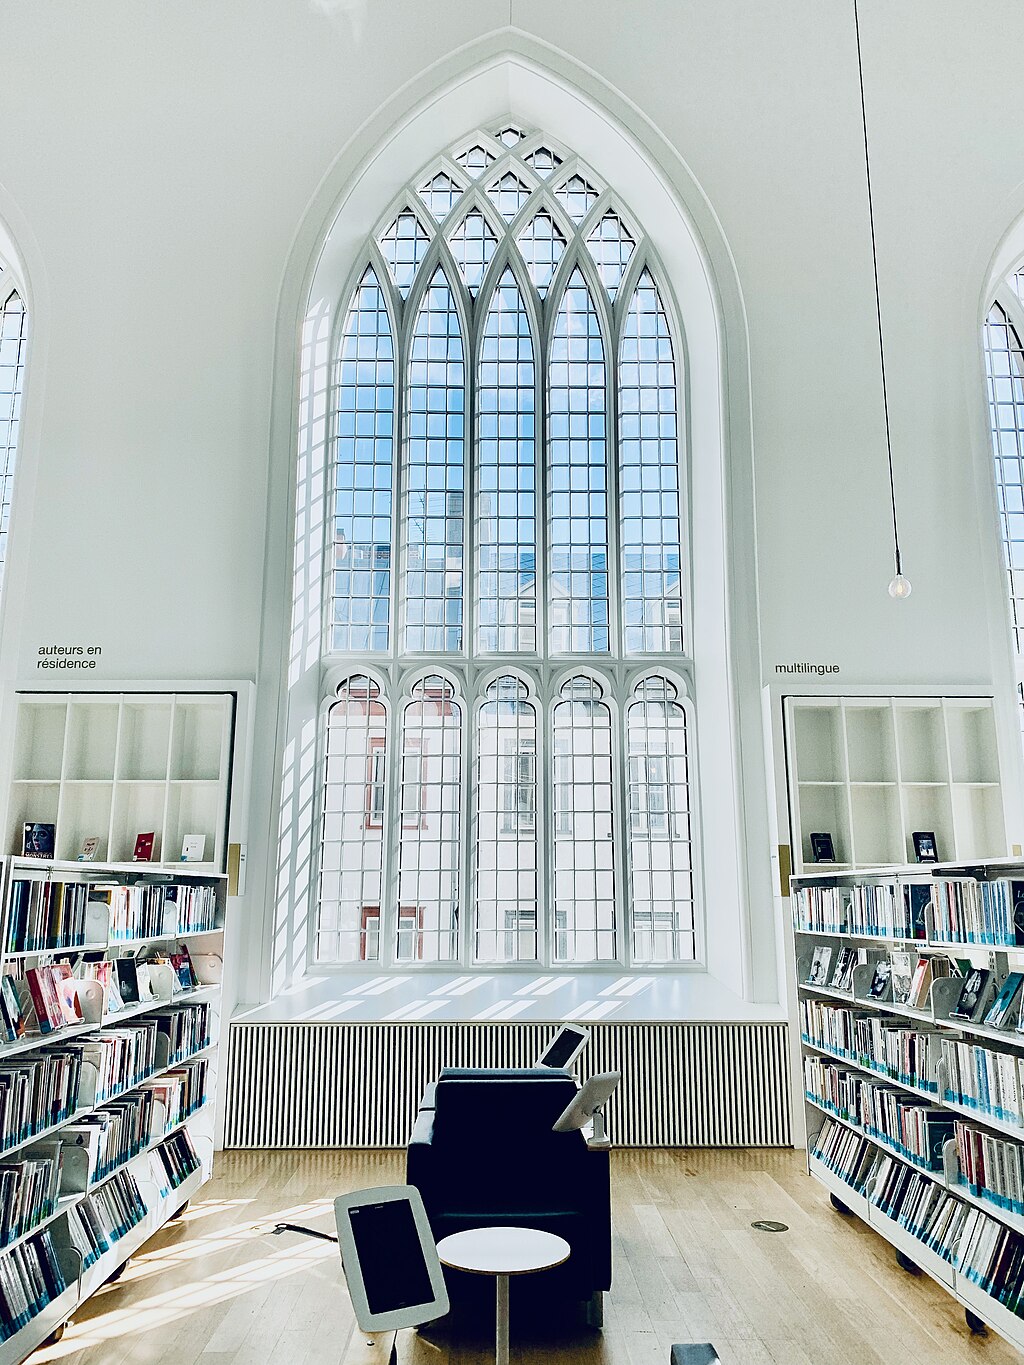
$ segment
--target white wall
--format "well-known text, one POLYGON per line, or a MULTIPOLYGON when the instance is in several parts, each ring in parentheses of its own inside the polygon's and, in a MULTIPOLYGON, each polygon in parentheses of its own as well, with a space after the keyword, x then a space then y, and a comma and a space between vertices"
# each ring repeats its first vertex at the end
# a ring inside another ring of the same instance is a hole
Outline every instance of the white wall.
MULTIPOLYGON (((259 673, 265 548, 288 533, 283 507, 267 507, 268 475, 288 424, 271 418, 271 393, 295 368, 291 339, 275 334, 296 233, 310 232, 309 207, 347 144, 388 100, 463 45, 506 30, 510 0, 258 0, 48 0, 44 6, 21 1, 0 8, 0 215, 22 254, 35 332, 0 661, 3 680, 33 681, 39 645, 83 643, 104 649, 93 679, 254 677, 259 673)), ((834 662, 848 684, 993 685, 1005 691, 1006 758, 1017 766, 998 557, 994 546, 978 325, 990 259, 1024 207, 1024 126, 1009 109, 1024 54, 1024 10, 1011 0, 861 0, 896 473, 910 602, 891 603, 888 511, 852 19, 846 0, 633 0, 512 0, 515 30, 549 46, 553 70, 564 51, 652 125, 689 167, 731 253, 742 299, 749 359, 763 678, 779 663, 834 662)), ((257 732, 257 775, 269 773, 274 713, 257 732)), ((266 805, 250 834, 250 869, 270 840, 266 805)), ((765 849, 757 926, 768 911, 765 849)))

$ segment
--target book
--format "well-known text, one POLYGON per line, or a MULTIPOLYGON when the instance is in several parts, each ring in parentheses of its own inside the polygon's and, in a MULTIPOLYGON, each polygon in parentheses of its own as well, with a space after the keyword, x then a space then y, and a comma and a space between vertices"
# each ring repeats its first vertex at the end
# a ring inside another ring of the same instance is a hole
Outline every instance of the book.
POLYGON ((891 986, 892 965, 890 960, 882 960, 876 964, 868 992, 868 996, 873 999, 884 1000, 888 998, 891 986))
MULTIPOLYGON (((180 945, 179 951, 171 954, 169 959, 178 979, 182 991, 190 991, 195 989, 197 984, 188 950, 185 945, 180 945)), ((826 949, 827 952, 831 953, 831 949, 826 949)), ((824 975, 821 983, 824 984, 824 975)), ((812 975, 814 970, 812 962, 812 975)))
POLYGON ((66 963, 57 963, 50 968, 51 976, 57 994, 62 1016, 62 1023, 75 1024, 83 1022, 83 1013, 73 983, 72 968, 66 963))
POLYGON ((907 1004, 912 1008, 922 1009, 926 1006, 932 982, 934 978, 933 965, 930 958, 920 958, 914 972, 908 997, 907 1004))
POLYGON ((135 843, 132 861, 152 861, 154 856, 155 832, 145 832, 137 835, 135 843))
POLYGON ((99 848, 100 840, 98 836, 91 836, 84 840, 81 850, 76 860, 86 862, 95 860, 99 848))
POLYGON ((139 987, 136 962, 134 958, 128 957, 118 957, 114 962, 115 973, 119 994, 124 1005, 131 1005, 140 1003, 139 987))
POLYGON ((34 822, 26 822, 23 826, 22 848, 21 852, 22 856, 45 859, 50 859, 54 858, 55 840, 55 825, 50 823, 34 822))
POLYGON ((1024 975, 1018 972, 1010 972, 1000 988, 995 1000, 985 1016, 984 1021, 986 1025, 996 1028, 1003 1028, 1008 1023, 1011 1011, 1024 983, 1024 975))
POLYGON ((206 838, 205 834, 186 834, 183 839, 181 855, 181 862, 202 862, 205 856, 206 838))
POLYGON ((989 969, 973 968, 965 976, 963 985, 955 1006, 950 1012, 950 1017, 978 1023, 984 1010, 986 998, 992 978, 992 973, 989 969))
POLYGON ((827 985, 829 967, 831 960, 832 950, 830 946, 819 946, 814 949, 811 966, 806 984, 823 987, 827 985))
POLYGON ((52 969, 48 967, 28 968, 25 973, 25 980, 41 1033, 48 1033, 64 1025, 64 1014, 52 974, 52 969))
POLYGON ((913 977, 913 970, 911 954, 905 951, 900 950, 890 953, 891 971, 892 998, 894 1003, 906 1004, 909 999, 913 977))
POLYGON ((853 972, 857 959, 856 950, 844 947, 840 949, 830 984, 832 989, 847 991, 851 989, 853 972))
POLYGON ((27 1025, 27 1014, 19 995, 14 980, 8 973, 4 973, 0 981, 0 1011, 8 1036, 8 1041, 13 1041, 24 1035, 27 1025))

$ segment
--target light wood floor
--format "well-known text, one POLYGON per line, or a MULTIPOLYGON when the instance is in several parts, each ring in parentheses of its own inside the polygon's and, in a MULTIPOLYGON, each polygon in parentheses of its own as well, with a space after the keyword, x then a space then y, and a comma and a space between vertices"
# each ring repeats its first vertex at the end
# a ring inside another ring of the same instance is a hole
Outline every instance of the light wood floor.
MULTIPOLYGON (((547 1324, 513 1331, 513 1360, 581 1365, 668 1365, 671 1342, 712 1341, 725 1365, 960 1365, 1020 1365, 1020 1356, 997 1337, 973 1340, 954 1301, 925 1277, 913 1278, 897 1268, 891 1248, 857 1220, 835 1214, 823 1189, 803 1173, 801 1154, 790 1152, 627 1151, 613 1154, 615 1264, 603 1335, 547 1324), (750 1229, 757 1217, 785 1222, 790 1232, 775 1235, 750 1229)), ((344 1190, 402 1180, 402 1153, 276 1153, 222 1153, 214 1180, 203 1189, 184 1218, 162 1231, 131 1264, 123 1277, 84 1305, 62 1341, 32 1356, 32 1365, 268 1365, 341 1365, 354 1329, 335 1246, 291 1235, 269 1236, 269 1227, 281 1220, 304 1222, 332 1231, 331 1198, 344 1190)), ((403 1332, 398 1339, 401 1365, 477 1365, 494 1359, 488 1339, 454 1342, 403 1332)))

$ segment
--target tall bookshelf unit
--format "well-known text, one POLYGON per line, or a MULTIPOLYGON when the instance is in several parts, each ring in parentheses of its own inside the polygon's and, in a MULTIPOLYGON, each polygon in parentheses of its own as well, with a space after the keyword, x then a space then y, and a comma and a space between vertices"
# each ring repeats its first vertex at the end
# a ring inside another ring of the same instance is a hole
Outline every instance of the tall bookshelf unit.
POLYGON ((74 861, 87 837, 99 838, 98 858, 113 864, 131 862, 138 833, 155 833, 154 862, 178 863, 185 834, 205 835, 204 870, 223 871, 225 864, 235 699, 230 693, 24 692, 17 694, 6 850, 20 854, 22 829, 27 821, 55 824, 57 860, 74 861))
POLYGON ((27 1034, 0 1044, 0 1169, 46 1159, 60 1174, 45 1196, 34 1195, 12 1237, 3 1220, 4 1188, 0 1183, 0 1365, 16 1365, 46 1340, 57 1335, 80 1302, 122 1272, 130 1257, 162 1226, 180 1213, 212 1172, 215 1133, 214 1106, 221 1014, 215 957, 222 957, 228 879, 218 873, 183 865, 170 870, 138 865, 133 868, 14 858, 5 861, 0 878, 0 971, 18 980, 30 969, 65 960, 76 976, 90 974, 83 961, 168 956, 186 945, 209 981, 186 989, 170 965, 151 970, 154 996, 101 1014, 95 997, 84 1021, 39 1032, 31 1015, 27 1034), (12 1319, 8 1316, 10 1285, 21 1276, 29 1303, 12 1319), (43 1077, 26 1101, 21 1076, 43 1077), (31 1265, 33 1256, 48 1263, 41 1279, 31 1265))
POLYGON ((894 1246, 901 1266, 926 1272, 961 1303, 973 1332, 988 1325, 1024 1352, 1024 1032, 1017 1031, 1020 999, 1003 1027, 952 1017, 965 977, 936 975, 917 1008, 894 997, 891 985, 879 999, 869 995, 877 966, 894 952, 910 954, 911 961, 949 959, 991 971, 977 1017, 984 1014, 1011 970, 1024 973, 1024 863, 996 860, 982 863, 854 870, 835 867, 793 877, 790 884, 809 1173, 826 1187, 840 1212, 857 1214, 894 1246), (951 901, 979 905, 974 931, 950 930, 947 909, 951 901), (852 981, 843 989, 831 980, 842 948, 853 953, 852 981), (833 950, 825 982, 810 983, 816 948, 833 950), (1002 906, 1002 922, 991 908, 996 901, 1002 906))
POLYGON ((914 860, 913 832, 934 832, 940 857, 948 861, 1000 857, 1007 852, 994 708, 991 696, 791 696, 784 699, 784 716, 793 872, 804 872, 812 866, 811 832, 831 833, 837 867, 847 870, 903 865, 914 860))

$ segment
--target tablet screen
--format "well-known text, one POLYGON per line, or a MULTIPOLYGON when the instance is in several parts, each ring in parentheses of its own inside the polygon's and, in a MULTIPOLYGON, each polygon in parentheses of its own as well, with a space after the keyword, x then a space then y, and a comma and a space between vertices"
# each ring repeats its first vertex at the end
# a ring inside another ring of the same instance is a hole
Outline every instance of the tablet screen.
POLYGON ((434 1301, 435 1295, 421 1248, 419 1234, 410 1204, 404 1199, 351 1207, 348 1213, 369 1309, 375 1315, 434 1301))
POLYGON ((556 1068, 566 1066, 580 1045, 581 1035, 575 1031, 563 1029, 555 1037, 540 1059, 540 1065, 556 1068))

